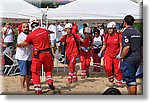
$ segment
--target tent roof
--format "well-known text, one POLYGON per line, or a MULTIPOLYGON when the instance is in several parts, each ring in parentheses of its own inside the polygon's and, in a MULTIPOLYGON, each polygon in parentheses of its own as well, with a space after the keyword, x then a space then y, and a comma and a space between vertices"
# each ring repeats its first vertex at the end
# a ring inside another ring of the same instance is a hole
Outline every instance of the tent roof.
POLYGON ((40 9, 28 3, 23 0, 1 0, 0 11, 0 18, 15 18, 24 19, 28 19, 32 17, 40 18, 42 17, 42 13, 40 9))
POLYGON ((128 14, 133 15, 135 19, 142 19, 141 16, 141 5, 135 3, 129 0, 77 0, 75 1, 70 3, 62 6, 58 8, 54 9, 50 9, 48 12, 48 19, 122 19, 128 14))

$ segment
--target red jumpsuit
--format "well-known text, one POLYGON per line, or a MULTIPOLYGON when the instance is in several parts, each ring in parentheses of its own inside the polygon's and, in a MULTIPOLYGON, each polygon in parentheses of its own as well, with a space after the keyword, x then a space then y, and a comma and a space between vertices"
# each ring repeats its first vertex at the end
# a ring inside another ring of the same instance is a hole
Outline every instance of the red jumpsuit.
MULTIPOLYGON (((46 75, 47 81, 48 84, 52 84, 53 83, 52 72, 53 68, 53 64, 52 57, 49 51, 45 51, 45 52, 40 53, 38 58, 34 58, 36 57, 32 56, 32 62, 31 69, 33 81, 34 87, 36 91, 39 91, 43 89, 41 89, 40 80, 40 73, 42 66, 43 63, 44 70, 46 75)), ((49 49, 50 47, 49 37, 49 33, 48 30, 40 28, 39 28, 35 30, 28 35, 25 41, 25 42, 30 43, 32 43, 35 51, 35 49, 42 50, 49 49)))
POLYGON ((117 58, 115 57, 119 54, 120 50, 120 43, 122 40, 121 35, 117 33, 115 33, 112 37, 110 34, 106 34, 104 42, 105 42, 106 46, 106 50, 104 54, 104 67, 107 75, 110 82, 113 82, 114 80, 114 76, 115 76, 117 81, 121 81, 122 79, 122 73, 120 69, 120 60, 117 58), (114 72, 114 73, 112 72, 113 70, 114 72))
POLYGON ((65 42, 66 44, 66 54, 67 58, 69 61, 69 66, 68 64, 69 68, 68 79, 69 83, 77 81, 77 75, 75 69, 76 59, 78 55, 78 50, 75 39, 74 37, 75 36, 77 41, 79 42, 81 37, 77 34, 74 34, 74 36, 72 34, 71 36, 65 35, 60 38, 61 43, 62 42, 65 42))
MULTIPOLYGON (((81 75, 83 78, 87 75, 89 74, 90 60, 91 62, 90 55, 90 50, 87 51, 89 52, 85 52, 85 51, 81 49, 80 52, 80 58, 81 64, 81 68, 82 72, 81 70, 81 75)), ((92 41, 90 39, 90 37, 84 39, 86 40, 82 43, 81 44, 80 46, 86 48, 87 50, 89 46, 90 48, 92 41)))

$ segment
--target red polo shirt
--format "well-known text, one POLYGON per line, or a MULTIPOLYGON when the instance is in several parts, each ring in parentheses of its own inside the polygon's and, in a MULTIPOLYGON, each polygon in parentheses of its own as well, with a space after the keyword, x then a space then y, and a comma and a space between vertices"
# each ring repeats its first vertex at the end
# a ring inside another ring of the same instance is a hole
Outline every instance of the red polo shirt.
MULTIPOLYGON (((72 55, 78 55, 78 49, 76 45, 75 39, 74 39, 73 35, 71 36, 65 35, 61 37, 60 40, 62 42, 67 42, 66 43, 66 54, 67 56, 72 55), (66 37, 66 41, 65 41, 65 37, 66 37)), ((77 34, 74 34, 78 42, 79 42, 81 37, 77 34)))
POLYGON ((115 34, 111 36, 110 34, 106 34, 104 42, 105 42, 106 46, 106 53, 104 54, 108 54, 112 56, 112 57, 116 57, 120 50, 120 43, 122 42, 122 38, 121 34, 115 33, 115 34))
POLYGON ((49 31, 45 29, 41 28, 39 28, 35 30, 28 35, 25 41, 25 42, 30 43, 32 43, 34 48, 38 49, 39 50, 43 50, 49 48, 50 48, 50 43, 49 39, 50 41, 49 36, 49 31))

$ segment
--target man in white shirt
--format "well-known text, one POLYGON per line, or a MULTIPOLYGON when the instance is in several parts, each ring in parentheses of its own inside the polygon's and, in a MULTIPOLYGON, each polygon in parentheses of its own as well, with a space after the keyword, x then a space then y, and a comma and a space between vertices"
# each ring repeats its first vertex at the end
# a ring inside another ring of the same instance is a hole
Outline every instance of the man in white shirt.
POLYGON ((55 25, 56 24, 51 24, 48 28, 49 31, 54 33, 49 34, 51 35, 50 36, 51 46, 54 47, 54 42, 56 38, 56 35, 57 29, 55 25))
POLYGON ((49 27, 48 28, 49 31, 52 32, 54 32, 50 34, 50 40, 52 51, 52 55, 54 55, 54 49, 56 36, 57 28, 55 24, 56 23, 51 23, 49 27))
MULTIPOLYGON (((64 32, 64 28, 61 23, 58 22, 57 25, 57 34, 56 38, 57 36, 56 41, 60 39, 62 36, 64 32)), ((57 48, 60 53, 61 51, 61 46, 62 46, 60 42, 58 43, 56 43, 57 48)))
MULTIPOLYGON (((21 91, 29 91, 29 87, 31 78, 31 73, 30 69, 31 67, 32 51, 32 45, 27 45, 26 47, 22 48, 17 47, 16 52, 16 56, 14 57, 18 60, 20 72, 21 78, 20 76, 21 86, 21 91), (25 87, 25 83, 26 81, 26 85, 25 87)), ((29 33, 29 27, 28 23, 22 23, 22 32, 18 35, 17 42, 18 43, 23 43, 29 33)))

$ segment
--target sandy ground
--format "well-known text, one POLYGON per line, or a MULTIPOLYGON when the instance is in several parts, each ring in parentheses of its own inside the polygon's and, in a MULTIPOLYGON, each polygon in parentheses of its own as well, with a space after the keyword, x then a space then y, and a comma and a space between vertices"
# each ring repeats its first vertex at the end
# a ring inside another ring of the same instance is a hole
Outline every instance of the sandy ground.
MULTIPOLYGON (((55 81, 54 84, 55 86, 59 91, 58 95, 101 95, 104 91, 110 87, 105 72, 103 68, 102 67, 101 72, 93 72, 92 69, 93 68, 91 65, 90 70, 90 77, 84 80, 80 78, 80 74, 81 72, 80 67, 80 63, 76 64, 76 68, 78 75, 78 82, 70 84, 70 86, 67 82, 67 77, 68 69, 66 65, 63 65, 59 63, 55 63, 55 67, 53 71, 53 77, 55 81)), ((6 76, 0 75, 0 80, 1 84, 0 85, 0 89, 2 93, 0 94, 26 94, 33 95, 35 94, 34 89, 32 84, 30 87, 31 91, 25 92, 21 92, 19 75, 15 76, 6 76)), ((43 95, 55 94, 47 87, 49 86, 46 84, 45 77, 42 77, 41 75, 41 81, 42 85, 43 95)), ((142 79, 138 79, 138 94, 141 95, 143 94, 142 89, 142 79)), ((120 90, 123 95, 127 95, 127 91, 125 87, 121 88, 116 88, 120 90)))

